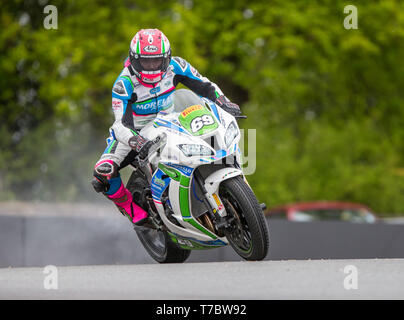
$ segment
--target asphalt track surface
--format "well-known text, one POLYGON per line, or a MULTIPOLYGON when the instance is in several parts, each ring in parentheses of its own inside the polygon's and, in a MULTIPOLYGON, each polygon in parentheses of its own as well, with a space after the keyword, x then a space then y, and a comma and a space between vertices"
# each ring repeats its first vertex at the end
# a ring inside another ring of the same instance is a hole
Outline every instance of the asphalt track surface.
POLYGON ((162 299, 327 299, 404 299, 404 259, 390 259, 358 260, 299 260, 244 262, 192 263, 162 265, 157 264, 141 265, 122 265, 58 267, 58 289, 44 289, 44 282, 46 275, 43 268, 10 268, 0 269, 0 299, 162 299), (344 269, 350 265, 356 266, 358 273, 357 289, 344 289, 344 278, 353 276, 352 269, 344 269))

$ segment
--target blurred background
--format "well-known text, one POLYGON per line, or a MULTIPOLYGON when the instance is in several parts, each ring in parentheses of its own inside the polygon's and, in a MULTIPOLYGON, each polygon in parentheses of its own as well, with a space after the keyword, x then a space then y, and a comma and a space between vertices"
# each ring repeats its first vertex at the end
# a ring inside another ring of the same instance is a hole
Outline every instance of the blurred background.
POLYGON ((0 24, 0 205, 6 212, 21 210, 14 203, 36 202, 67 203, 102 203, 115 210, 101 195, 95 193, 90 184, 94 164, 104 149, 109 126, 114 122, 111 107, 111 90, 127 56, 131 38, 140 28, 159 28, 169 37, 173 54, 185 58, 205 76, 219 85, 229 98, 240 105, 248 119, 239 121, 243 129, 257 129, 257 171, 247 177, 259 200, 271 208, 292 203, 325 200, 359 203, 368 207, 380 217, 396 217, 404 214, 404 2, 399 0, 367 1, 318 0, 314 1, 255 0, 207 1, 178 0, 150 1, 106 1, 16 0, 1 1, 0 24), (358 10, 358 29, 344 29, 344 6, 354 4, 358 10), (50 4, 58 9, 58 29, 44 29, 44 7, 50 4))

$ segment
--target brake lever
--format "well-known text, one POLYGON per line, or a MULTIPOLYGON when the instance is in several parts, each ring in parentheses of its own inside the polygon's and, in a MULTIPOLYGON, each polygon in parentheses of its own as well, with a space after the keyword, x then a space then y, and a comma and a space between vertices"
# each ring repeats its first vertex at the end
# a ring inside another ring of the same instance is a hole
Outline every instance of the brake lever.
POLYGON ((247 119, 247 116, 245 115, 235 115, 234 117, 237 119, 247 119))
POLYGON ((134 161, 136 164, 136 166, 141 168, 145 167, 148 161, 148 157, 144 158, 146 159, 142 159, 138 156, 140 155, 137 155, 134 160, 134 161))

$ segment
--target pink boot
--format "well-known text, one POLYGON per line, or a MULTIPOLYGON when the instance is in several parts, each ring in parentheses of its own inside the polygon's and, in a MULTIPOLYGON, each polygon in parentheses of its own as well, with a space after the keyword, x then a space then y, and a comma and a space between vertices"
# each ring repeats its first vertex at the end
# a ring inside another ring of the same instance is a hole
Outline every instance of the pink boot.
POLYGON ((138 225, 142 225, 146 220, 148 213, 141 208, 133 202, 132 195, 129 190, 125 188, 122 183, 117 192, 111 195, 107 195, 108 198, 113 201, 118 208, 123 214, 127 215, 134 224, 138 225))

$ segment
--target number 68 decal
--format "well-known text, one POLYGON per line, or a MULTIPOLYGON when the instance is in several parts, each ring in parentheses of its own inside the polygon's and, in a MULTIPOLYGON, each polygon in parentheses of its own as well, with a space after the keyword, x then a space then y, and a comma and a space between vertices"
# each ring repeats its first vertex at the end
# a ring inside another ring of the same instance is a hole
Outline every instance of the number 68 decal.
POLYGON ((204 127, 205 126, 211 125, 215 123, 214 120, 211 115, 209 115, 205 114, 200 117, 197 117, 192 120, 190 124, 191 130, 194 133, 198 131, 204 127))

